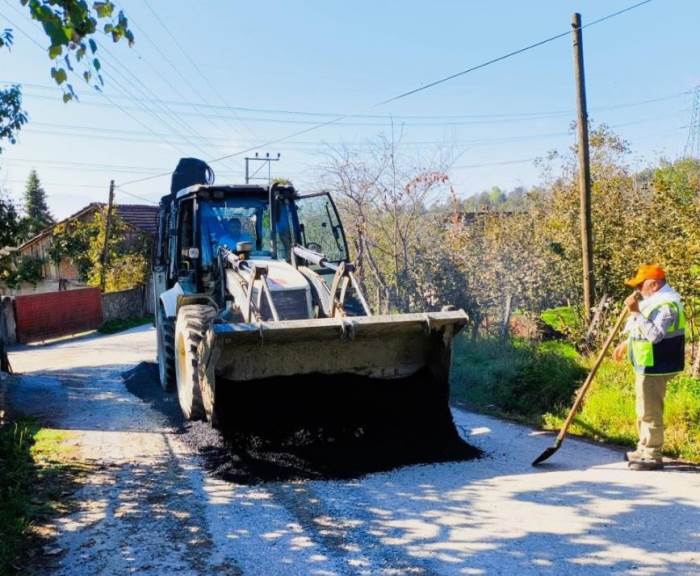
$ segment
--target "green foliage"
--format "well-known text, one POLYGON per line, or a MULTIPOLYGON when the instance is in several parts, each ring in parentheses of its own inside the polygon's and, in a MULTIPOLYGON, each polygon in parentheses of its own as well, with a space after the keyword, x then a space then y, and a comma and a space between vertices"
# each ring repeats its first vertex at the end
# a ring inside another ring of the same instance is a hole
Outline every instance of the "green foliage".
MULTIPOLYGON (((57 265, 64 259, 71 261, 77 269, 81 279, 91 286, 100 287, 106 223, 106 207, 96 211, 94 218, 87 220, 73 220, 62 223, 55 227, 49 254, 50 259, 57 265)), ((128 289, 145 283, 149 270, 149 258, 151 247, 151 242, 147 235, 136 231, 125 223, 117 214, 113 212, 108 249, 108 268, 106 272, 105 290, 108 292, 128 289)))
POLYGON ((540 316, 545 323, 557 331, 565 334, 574 326, 576 326, 580 318, 575 310, 569 306, 563 306, 550 309, 543 311, 540 316))
POLYGON ((0 428, 0 574, 10 574, 17 554, 21 546, 24 534, 29 527, 32 515, 31 495, 32 491, 32 479, 35 473, 34 465, 30 451, 34 441, 34 437, 38 430, 37 424, 30 420, 23 420, 0 428))
MULTIPOLYGON (((108 266, 105 276, 105 291, 110 292, 128 289, 145 283, 149 272, 149 255, 151 251, 151 241, 147 235, 135 232, 117 215, 113 213, 108 248, 108 266)), ((94 220, 90 223, 91 228, 90 243, 88 253, 91 263, 88 279, 88 285, 99 287, 101 278, 102 260, 106 226, 107 208, 96 212, 94 220)))
MULTIPOLYGON (((101 74, 102 64, 96 55, 98 47, 94 37, 99 28, 116 43, 124 39, 131 46, 134 41, 134 36, 128 25, 128 20, 122 11, 115 12, 115 4, 109 0, 93 2, 91 8, 86 0, 20 0, 22 5, 28 7, 31 17, 40 23, 49 41, 48 56, 54 63, 50 70, 51 78, 63 89, 63 101, 67 103, 78 96, 68 77, 69 72, 79 73, 83 80, 98 90, 105 84, 101 74)), ((17 133, 28 120, 27 114, 22 108, 21 90, 18 85, 0 90, 0 143, 4 138, 14 145, 17 133)), ((12 46, 14 38, 12 30, 6 28, 0 31, 0 48, 12 46)))
POLYGON ((112 334, 124 331, 135 327, 153 323, 153 318, 152 314, 147 316, 110 320, 104 323, 97 331, 103 334, 112 334))
POLYGON ((40 427, 36 421, 30 418, 22 418, 0 426, 0 574, 15 574, 17 565, 23 565, 23 552, 27 546, 32 525, 38 520, 46 520, 57 513, 68 513, 66 494, 76 489, 86 469, 74 460, 74 449, 65 442, 71 436, 68 432, 40 427))
POLYGON ((44 278, 44 260, 38 257, 27 255, 5 263, 6 264, 0 267, 0 282, 12 288, 17 288, 24 284, 30 284, 34 286, 44 278))
MULTIPOLYGON (((633 446, 637 440, 635 406, 634 373, 627 363, 618 364, 607 359, 602 365, 587 395, 583 408, 574 421, 571 431, 597 439, 633 446)), ((672 457, 676 457, 695 462, 700 462, 700 383, 686 374, 680 374, 669 382, 665 401, 664 419, 665 423, 664 446, 664 453, 672 457)), ((546 424, 552 428, 557 428, 563 423, 562 414, 550 414, 545 417, 546 424)), ((588 359, 585 364, 590 365, 593 359, 588 359)))
MULTIPOLYGON (((575 392, 593 363, 595 358, 580 355, 573 346, 564 342, 551 341, 539 343, 519 341, 503 343, 495 340, 470 340, 458 338, 455 346, 451 387, 454 400, 465 403, 470 408, 554 429, 560 428, 573 400, 575 392)), ((634 373, 627 362, 618 363, 606 358, 599 369, 579 413, 572 424, 571 433, 633 447, 637 440, 635 406, 634 373)), ((700 382, 684 373, 669 381, 665 405, 665 438, 664 451, 667 455, 700 463, 700 382)))
POLYGON ((19 215, 14 203, 10 198, 0 195, 0 248, 8 246, 12 247, 18 245, 21 239, 21 234, 22 228, 19 215))
POLYGON ((539 344, 521 340, 503 342, 488 339, 468 340, 463 337, 456 341, 453 369, 453 395, 473 408, 504 414, 538 423, 545 413, 562 411, 570 402, 574 392, 585 377, 585 370, 580 363, 575 349, 567 343, 552 341, 539 344))
POLYGON ((504 211, 522 210, 527 191, 522 187, 517 187, 509 191, 504 191, 499 186, 494 186, 489 190, 476 194, 465 199, 462 204, 464 212, 479 212, 491 210, 504 211))
POLYGON ((24 197, 25 205, 26 221, 25 225, 29 237, 34 236, 55 222, 51 214, 46 201, 46 193, 41 184, 36 170, 32 170, 29 175, 25 187, 24 197))
MULTIPOLYGON (((28 120, 27 114, 22 108, 22 99, 20 87, 16 85, 4 89, 0 89, 0 142, 7 140, 12 144, 16 144, 16 137, 17 133, 28 120)), ((4 148, 0 146, 0 154, 4 148)))
POLYGON ((128 20, 122 11, 116 11, 114 3, 108 0, 93 2, 91 7, 86 0, 20 0, 23 5, 28 7, 31 17, 42 25, 44 31, 50 42, 48 50, 49 58, 55 62, 51 70, 51 76, 64 92, 63 98, 66 102, 76 97, 76 93, 72 85, 68 80, 68 71, 72 72, 80 66, 82 78, 98 90, 104 83, 100 73, 101 64, 96 55, 98 47, 93 37, 100 29, 116 43, 125 39, 131 46, 135 38, 128 26, 128 20))
POLYGON ((49 257, 55 265, 59 265, 61 261, 65 259, 71 261, 76 268, 81 280, 86 281, 89 275, 92 264, 89 252, 91 241, 97 233, 96 227, 78 220, 70 220, 59 224, 53 228, 51 245, 48 250, 49 257))

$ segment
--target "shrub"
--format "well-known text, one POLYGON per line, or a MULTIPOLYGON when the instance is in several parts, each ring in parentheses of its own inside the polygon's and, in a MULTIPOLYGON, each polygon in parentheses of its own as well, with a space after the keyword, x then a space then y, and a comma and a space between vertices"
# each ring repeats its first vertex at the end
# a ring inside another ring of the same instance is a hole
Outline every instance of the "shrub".
POLYGON ((473 408, 498 412, 538 423, 546 412, 558 412, 569 404, 572 395, 585 376, 585 371, 578 361, 575 349, 570 345, 563 342, 552 341, 538 344, 520 340, 505 343, 495 340, 481 340, 471 341, 461 337, 456 343, 453 373, 453 394, 473 408))

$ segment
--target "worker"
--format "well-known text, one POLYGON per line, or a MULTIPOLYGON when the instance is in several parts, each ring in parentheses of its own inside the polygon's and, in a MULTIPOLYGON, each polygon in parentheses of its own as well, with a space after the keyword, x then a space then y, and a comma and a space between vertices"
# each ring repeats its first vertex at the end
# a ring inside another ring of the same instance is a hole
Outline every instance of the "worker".
POLYGON ((631 315, 624 330, 628 338, 619 344, 614 351, 614 359, 619 362, 627 355, 632 363, 635 373, 636 415, 639 440, 635 451, 626 454, 631 470, 655 470, 663 468, 662 452, 664 431, 663 424, 664 399, 667 383, 671 377, 684 369, 685 345, 685 317, 680 295, 667 283, 665 271, 656 264, 641 265, 635 276, 625 283, 641 293, 641 301, 637 293, 630 295, 624 302, 631 315))

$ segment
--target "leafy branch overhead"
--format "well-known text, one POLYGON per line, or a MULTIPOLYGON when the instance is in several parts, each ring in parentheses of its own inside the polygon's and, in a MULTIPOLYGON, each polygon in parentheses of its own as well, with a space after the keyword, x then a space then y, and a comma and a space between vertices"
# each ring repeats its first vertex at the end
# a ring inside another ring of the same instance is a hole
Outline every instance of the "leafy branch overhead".
POLYGON ((20 0, 23 6, 28 6, 32 18, 40 23, 49 39, 48 55, 55 63, 51 69, 51 75, 54 80, 64 90, 63 98, 65 102, 77 97, 75 90, 68 80, 68 73, 79 67, 84 80, 98 90, 105 84, 101 72, 101 64, 97 55, 98 45, 92 36, 100 29, 116 43, 125 40, 131 46, 134 41, 134 36, 128 26, 128 20, 121 10, 117 11, 113 1, 94 1, 91 7, 86 0, 20 0))
MULTIPOLYGON (((0 142, 6 139, 13 145, 16 141, 16 133, 27 122, 28 118, 26 114, 22 109, 22 103, 20 87, 16 85, 0 90, 0 142)), ((0 154, 2 151, 2 147, 0 147, 0 154)))

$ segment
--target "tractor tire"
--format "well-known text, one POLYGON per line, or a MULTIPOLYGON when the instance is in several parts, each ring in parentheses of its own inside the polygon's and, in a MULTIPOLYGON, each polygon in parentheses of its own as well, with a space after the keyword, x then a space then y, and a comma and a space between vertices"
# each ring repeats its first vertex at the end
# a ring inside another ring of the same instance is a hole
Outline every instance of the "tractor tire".
POLYGON ((176 385, 175 362, 175 342, 174 333, 175 331, 174 320, 166 317, 164 310, 160 309, 158 314, 157 325, 158 351, 158 360, 160 384, 163 390, 167 392, 171 392, 175 390, 176 385))
POLYGON ((179 403, 183 414, 187 420, 202 420, 206 418, 206 413, 204 408, 200 384, 201 377, 200 346, 205 334, 216 315, 216 311, 213 307, 206 305, 193 304, 183 306, 179 309, 175 326, 175 367, 178 397, 179 403))

